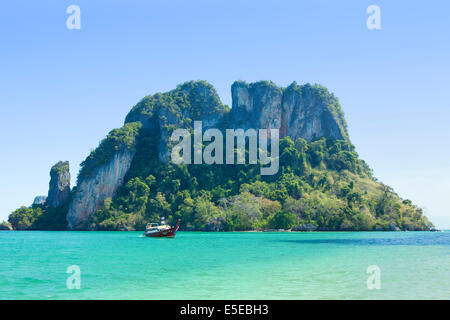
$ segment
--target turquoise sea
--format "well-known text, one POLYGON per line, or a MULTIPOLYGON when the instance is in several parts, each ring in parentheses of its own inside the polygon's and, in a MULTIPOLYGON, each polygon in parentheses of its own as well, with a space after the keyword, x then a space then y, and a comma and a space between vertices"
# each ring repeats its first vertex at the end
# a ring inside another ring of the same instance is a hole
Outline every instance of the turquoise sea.
POLYGON ((0 299, 450 299, 450 232, 331 232, 297 233, 242 232, 224 233, 179 232, 175 239, 158 239, 142 237, 142 232, 83 232, 8 231, 0 233, 0 299), (380 289, 368 290, 367 285, 367 267, 374 264, 380 268, 380 289), (68 267, 73 265, 80 267, 80 289, 67 289, 66 280, 71 274, 66 273, 68 267))

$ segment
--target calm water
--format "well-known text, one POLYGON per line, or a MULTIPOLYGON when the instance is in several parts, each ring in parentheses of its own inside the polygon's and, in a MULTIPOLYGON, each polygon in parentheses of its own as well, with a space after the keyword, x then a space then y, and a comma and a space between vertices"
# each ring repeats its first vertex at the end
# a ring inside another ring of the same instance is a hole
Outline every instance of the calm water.
POLYGON ((291 233, 218 233, 178 232, 176 239, 155 239, 142 237, 140 232, 38 232, 0 232, 0 299, 393 299, 415 298, 420 299, 450 299, 450 232, 431 232, 291 233), (81 290, 69 290, 66 285, 67 269, 71 265, 78 265, 81 270, 81 290), (369 265, 378 265, 381 270, 381 290, 368 290, 366 283, 368 276, 366 270, 369 265))

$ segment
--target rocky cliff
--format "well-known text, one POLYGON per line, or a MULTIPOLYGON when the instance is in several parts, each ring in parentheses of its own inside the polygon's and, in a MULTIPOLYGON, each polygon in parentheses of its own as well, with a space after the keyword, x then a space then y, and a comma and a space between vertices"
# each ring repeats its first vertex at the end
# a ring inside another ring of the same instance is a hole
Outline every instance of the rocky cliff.
POLYGON ((322 137, 331 137, 336 139, 347 140, 348 136, 345 121, 338 100, 323 87, 316 85, 309 85, 299 86, 295 82, 286 88, 281 88, 269 81, 265 81, 249 84, 238 80, 232 86, 232 109, 230 113, 233 127, 252 128, 275 128, 280 129, 280 137, 290 136, 294 140, 298 138, 303 138, 309 141, 322 137))
POLYGON ((70 196, 70 179, 69 162, 67 161, 64 162, 60 161, 53 166, 50 171, 50 178, 48 196, 45 202, 51 207, 58 207, 62 205, 69 200, 70 196))
MULTIPOLYGON (((210 127, 227 128, 253 128, 257 129, 272 128, 279 128, 281 137, 290 136, 294 139, 301 137, 309 141, 322 137, 331 137, 344 140, 348 139, 344 118, 337 99, 324 88, 316 85, 299 86, 294 83, 286 88, 279 87, 269 81, 264 81, 248 84, 239 80, 232 85, 232 111, 221 102, 213 86, 204 81, 193 81, 182 84, 172 91, 144 97, 128 114, 125 121, 125 126, 138 123, 142 126, 137 130, 145 130, 151 136, 159 141, 156 152, 163 163, 168 162, 170 144, 169 137, 175 128, 192 128, 194 120, 203 121, 203 131, 210 127)), ((125 133, 104 140, 97 150, 92 153, 85 162, 80 174, 75 195, 72 200, 67 217, 69 229, 84 229, 88 219, 103 203, 106 198, 113 197, 118 188, 123 183, 125 175, 130 168, 134 157, 133 147, 136 143, 134 139, 140 135, 136 130, 131 133, 122 129, 125 133), (130 137, 129 145, 119 151, 123 143, 124 137, 130 137)))
POLYGON ((47 200, 47 196, 36 196, 33 201, 32 205, 45 205, 45 204, 47 200))
POLYGON ((87 177, 81 178, 78 183, 75 195, 72 200, 67 216, 68 227, 71 229, 82 229, 86 227, 86 222, 90 215, 101 206, 106 198, 112 197, 117 189, 123 182, 124 176, 130 167, 134 153, 126 149, 114 154, 109 162, 97 168, 87 177))

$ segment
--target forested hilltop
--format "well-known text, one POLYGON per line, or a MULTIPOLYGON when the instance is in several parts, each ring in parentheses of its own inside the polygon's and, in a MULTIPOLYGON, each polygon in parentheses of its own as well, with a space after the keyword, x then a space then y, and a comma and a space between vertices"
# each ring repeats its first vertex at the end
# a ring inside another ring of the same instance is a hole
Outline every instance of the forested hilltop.
POLYGON ((148 222, 160 221, 161 216, 172 222, 181 219, 181 230, 228 231, 290 229, 299 231, 320 230, 429 230, 434 227, 423 214, 422 210, 410 201, 402 199, 389 187, 378 181, 367 164, 360 159, 349 139, 345 119, 338 99, 325 88, 318 85, 298 85, 294 83, 286 88, 280 88, 268 80, 251 84, 240 81, 232 85, 233 105, 231 109, 221 103, 214 88, 205 81, 190 81, 171 91, 145 97, 130 111, 122 128, 114 129, 84 161, 75 186, 69 193, 67 180, 68 162, 59 162, 52 170, 49 195, 47 199, 40 198, 30 207, 20 207, 8 217, 14 229, 142 230, 148 222), (194 120, 202 120, 206 128, 280 128, 279 172, 274 175, 260 175, 260 164, 210 165, 176 165, 169 161, 170 145, 168 138, 175 128, 192 128, 194 120))

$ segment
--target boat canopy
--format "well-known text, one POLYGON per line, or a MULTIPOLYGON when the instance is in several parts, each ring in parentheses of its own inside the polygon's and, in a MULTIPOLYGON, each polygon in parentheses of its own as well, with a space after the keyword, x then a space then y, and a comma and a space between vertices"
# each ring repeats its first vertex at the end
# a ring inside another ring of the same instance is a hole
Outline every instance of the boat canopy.
POLYGON ((158 225, 158 223, 149 223, 148 222, 147 227, 157 227, 158 225))

